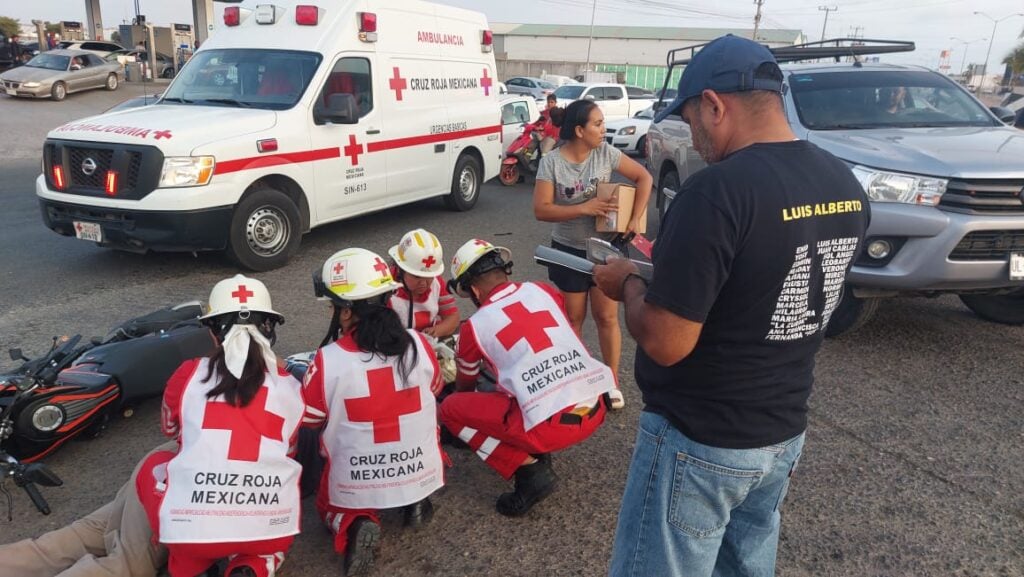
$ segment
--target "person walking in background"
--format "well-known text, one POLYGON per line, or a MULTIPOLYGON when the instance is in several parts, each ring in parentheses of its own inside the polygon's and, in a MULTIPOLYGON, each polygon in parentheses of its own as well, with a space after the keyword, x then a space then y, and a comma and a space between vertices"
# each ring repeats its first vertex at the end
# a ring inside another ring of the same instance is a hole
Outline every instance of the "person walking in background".
MULTIPOLYGON (((554 153, 543 156, 537 175, 533 203, 535 217, 539 220, 554 223, 551 246, 562 251, 585 257, 587 239, 593 236, 610 240, 616 233, 596 233, 596 218, 616 209, 615 203, 597 199, 597 184, 610 181, 613 172, 617 172, 633 183, 636 189, 632 220, 628 224, 627 232, 634 232, 639 227, 636 219, 645 214, 653 183, 652 177, 645 168, 605 141, 604 115, 593 101, 582 100, 573 102, 565 109, 559 135, 564 142, 554 153)), ((591 276, 553 265, 549 269, 549 279, 562 293, 568 318, 575 332, 582 337, 582 328, 587 315, 588 302, 596 325, 603 360, 611 369, 616 380, 616 388, 610 393, 612 409, 624 407, 624 398, 617 385, 621 353, 621 332, 618 313, 618 304, 595 287, 591 276)))
POLYGON ((803 447, 815 359, 830 317, 841 298, 845 275, 862 244, 870 209, 863 189, 843 161, 807 142, 795 139, 782 105, 783 76, 771 52, 756 42, 729 35, 705 45, 688 64, 679 83, 677 98, 655 118, 679 113, 691 129, 694 149, 709 165, 688 178, 664 217, 653 253, 654 275, 649 287, 630 260, 616 259, 595 267, 595 282, 609 298, 624 301, 627 326, 637 343, 635 374, 645 404, 619 516, 610 569, 611 576, 710 577, 714 575, 769 577, 774 576, 781 506, 803 447))

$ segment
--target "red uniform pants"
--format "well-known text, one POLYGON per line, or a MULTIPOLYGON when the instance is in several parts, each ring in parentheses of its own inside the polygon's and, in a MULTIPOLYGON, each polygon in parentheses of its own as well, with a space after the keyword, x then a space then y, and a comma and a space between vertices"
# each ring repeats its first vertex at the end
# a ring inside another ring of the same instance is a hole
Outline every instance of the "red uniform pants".
POLYGON ((603 402, 599 401, 597 409, 591 415, 573 415, 568 408, 560 412, 528 431, 524 427, 521 410, 515 398, 500 392, 463 392, 449 395, 440 405, 440 419, 450 432, 466 442, 482 459, 505 479, 509 479, 529 455, 548 453, 564 449, 582 441, 591 435, 603 422, 606 410, 603 402))
POLYGON ((360 517, 366 517, 379 526, 380 522, 376 509, 350 509, 337 507, 329 503, 329 462, 328 467, 324 469, 316 498, 316 508, 321 518, 334 536, 334 543, 335 551, 341 555, 345 554, 347 547, 347 532, 350 526, 360 517))
MULTIPOLYGON (((272 577, 285 558, 285 554, 295 538, 291 536, 260 541, 215 543, 175 543, 165 544, 168 550, 168 571, 171 577, 195 577, 204 572, 220 559, 229 558, 229 563, 224 575, 229 575, 236 567, 249 566, 258 577, 272 577)), ((154 541, 159 541, 159 509, 165 493, 157 487, 157 481, 153 473, 154 468, 165 463, 176 455, 171 452, 159 452, 151 455, 143 464, 136 479, 136 489, 153 531, 154 541)))

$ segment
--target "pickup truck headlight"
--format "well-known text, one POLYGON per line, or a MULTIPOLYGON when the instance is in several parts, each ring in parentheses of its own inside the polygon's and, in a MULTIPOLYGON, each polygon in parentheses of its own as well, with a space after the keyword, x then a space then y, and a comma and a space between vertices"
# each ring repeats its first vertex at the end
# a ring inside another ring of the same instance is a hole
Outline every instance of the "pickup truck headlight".
POLYGON ((620 129, 617 133, 619 135, 631 135, 635 134, 636 130, 636 126, 627 126, 620 129))
POLYGON ((869 200, 879 202, 892 202, 931 206, 938 205, 942 196, 945 192, 948 180, 944 179, 883 171, 862 166, 852 166, 852 172, 863 187, 869 200))
POLYGON ((26 88, 36 88, 40 86, 40 82, 27 82, 22 84, 22 86, 26 88))
POLYGON ((159 187, 178 187, 201 186, 208 184, 214 172, 215 160, 213 156, 200 156, 196 157, 168 157, 164 160, 159 187))

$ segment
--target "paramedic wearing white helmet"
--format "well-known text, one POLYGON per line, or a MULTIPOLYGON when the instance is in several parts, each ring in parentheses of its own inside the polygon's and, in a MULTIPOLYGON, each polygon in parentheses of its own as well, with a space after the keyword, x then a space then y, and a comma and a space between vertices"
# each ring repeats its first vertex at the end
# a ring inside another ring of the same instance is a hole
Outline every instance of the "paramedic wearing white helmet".
POLYGON ((569 323, 558 290, 542 282, 509 283, 512 264, 508 249, 477 239, 466 242, 457 252, 451 264, 451 290, 461 296, 471 298, 480 309, 462 325, 456 357, 458 368, 456 391, 442 402, 440 416, 445 428, 470 446, 483 460, 505 479, 515 477, 515 491, 498 496, 496 510, 506 516, 521 516, 553 491, 558 480, 551 467, 550 453, 578 443, 590 436, 604 420, 606 408, 603 398, 615 385, 610 369, 592 357, 569 323), (483 367, 495 374, 497 392, 473 391, 483 367))
POLYGON ((215 284, 210 296, 210 311, 201 321, 209 327, 220 345, 213 357, 188 360, 169 379, 164 396, 161 424, 165 434, 178 439, 179 453, 155 453, 143 464, 135 485, 156 536, 169 550, 168 571, 172 577, 194 577, 224 558, 228 558, 227 577, 269 577, 275 574, 299 529, 300 505, 299 487, 300 465, 291 458, 304 411, 300 382, 281 369, 271 347, 276 338, 275 327, 285 319, 273 309, 270 296, 262 282, 240 275, 215 284))
POLYGON ((437 237, 424 229, 416 229, 405 234, 397 245, 393 246, 388 252, 395 265, 392 271, 395 279, 403 285, 389 298, 389 306, 396 312, 406 328, 412 328, 437 339, 451 336, 457 331, 460 319, 454 296, 450 294, 441 278, 444 271, 443 249, 437 237))
POLYGON ((444 484, 442 455, 439 445, 435 395, 442 386, 439 367, 425 336, 403 326, 397 314, 387 306, 389 296, 401 286, 393 280, 388 265, 376 254, 360 248, 350 248, 333 254, 314 275, 315 294, 331 302, 331 326, 306 373, 303 390, 307 405, 306 426, 322 426, 321 454, 326 460, 316 501, 318 512, 333 534, 335 551, 343 555, 346 575, 364 574, 371 567, 381 536, 377 510, 403 507, 406 525, 419 526, 431 520, 433 510, 428 496, 444 484))

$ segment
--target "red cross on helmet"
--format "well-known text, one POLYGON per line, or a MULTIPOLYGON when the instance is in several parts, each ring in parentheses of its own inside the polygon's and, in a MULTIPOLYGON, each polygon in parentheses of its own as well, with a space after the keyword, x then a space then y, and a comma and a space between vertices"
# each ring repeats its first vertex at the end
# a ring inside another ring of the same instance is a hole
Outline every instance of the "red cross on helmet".
POLYGON ((498 266, 506 266, 511 265, 511 251, 505 247, 495 246, 488 242, 480 239, 472 239, 463 244, 452 259, 450 273, 453 281, 448 286, 461 296, 469 298, 469 293, 465 290, 464 286, 468 280, 468 274, 475 263, 487 254, 497 253, 503 264, 498 265, 496 260, 494 265, 486 270, 477 270, 475 274, 481 274, 498 266))
POLYGON ((349 301, 363 300, 396 290, 401 287, 392 277, 388 265, 377 254, 363 248, 347 248, 334 254, 326 260, 321 268, 319 281, 323 284, 318 289, 318 296, 349 301))
POLYGON ((282 316, 273 309, 270 294, 266 287, 261 281, 239 274, 231 278, 218 282, 211 291, 209 299, 209 308, 207 314, 200 318, 210 318, 225 314, 234 313, 244 311, 261 312, 279 316, 282 316))
POLYGON ((426 230, 421 228, 406 233, 397 245, 393 246, 388 252, 399 268, 408 273, 423 277, 435 277, 444 273, 443 254, 441 244, 435 235, 426 230))

